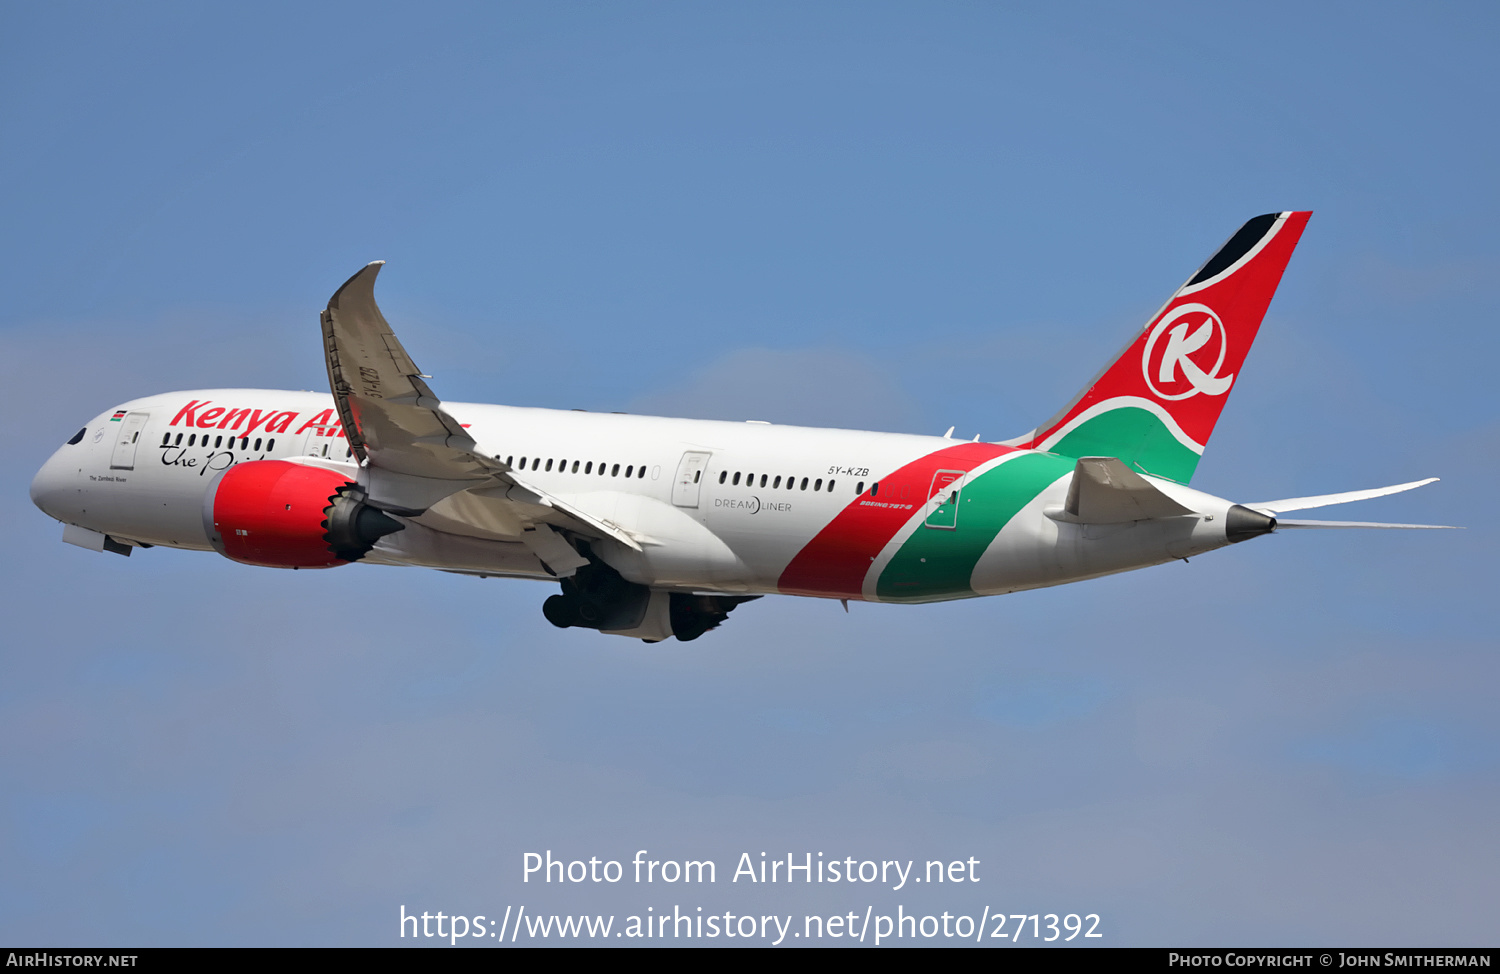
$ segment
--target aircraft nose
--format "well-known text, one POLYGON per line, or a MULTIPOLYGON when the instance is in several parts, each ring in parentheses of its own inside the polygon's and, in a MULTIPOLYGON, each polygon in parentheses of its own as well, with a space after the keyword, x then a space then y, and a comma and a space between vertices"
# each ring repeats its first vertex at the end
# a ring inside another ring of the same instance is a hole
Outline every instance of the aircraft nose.
POLYGON ((45 513, 59 520, 66 520, 70 504, 77 496, 78 463, 67 452, 78 448, 75 444, 65 446, 56 451, 38 471, 30 484, 30 497, 34 504, 45 513))

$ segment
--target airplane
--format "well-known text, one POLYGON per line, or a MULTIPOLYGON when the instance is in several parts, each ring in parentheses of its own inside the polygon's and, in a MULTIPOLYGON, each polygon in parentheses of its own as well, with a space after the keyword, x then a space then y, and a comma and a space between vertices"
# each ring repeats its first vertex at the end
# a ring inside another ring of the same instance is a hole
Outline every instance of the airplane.
POLYGON ((984 442, 929 436, 441 401, 381 314, 373 295, 382 261, 365 266, 338 289, 320 316, 330 394, 229 388, 167 393, 122 403, 92 419, 45 463, 30 486, 34 504, 64 525, 64 542, 121 555, 156 545, 213 552, 253 566, 312 570, 362 563, 425 567, 477 576, 546 580, 561 587, 541 607, 550 623, 652 641, 698 639, 742 603, 774 593, 849 601, 917 603, 1002 594, 1077 581, 1183 559, 1274 532, 1298 528, 1439 528, 1448 526, 1290 520, 1286 513, 1398 493, 1437 479, 1336 494, 1236 504, 1188 485, 1311 213, 1270 213, 1247 221, 1160 309, 1101 373, 1049 421, 1008 441, 984 442))

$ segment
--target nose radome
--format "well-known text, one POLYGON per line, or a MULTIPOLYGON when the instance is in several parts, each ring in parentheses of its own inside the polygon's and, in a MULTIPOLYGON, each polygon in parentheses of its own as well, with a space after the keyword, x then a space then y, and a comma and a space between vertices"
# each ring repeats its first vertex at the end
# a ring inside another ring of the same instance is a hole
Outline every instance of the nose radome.
POLYGON ((30 496, 33 503, 45 513, 59 520, 65 520, 66 506, 78 469, 73 457, 67 455, 69 451, 78 449, 77 445, 67 445, 56 451, 37 472, 30 485, 30 496))

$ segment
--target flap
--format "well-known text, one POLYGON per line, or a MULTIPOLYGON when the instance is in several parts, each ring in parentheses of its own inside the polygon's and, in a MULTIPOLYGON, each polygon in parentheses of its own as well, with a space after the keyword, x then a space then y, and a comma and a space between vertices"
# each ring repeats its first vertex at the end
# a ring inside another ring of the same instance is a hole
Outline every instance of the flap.
POLYGON ((522 533, 521 540, 543 563, 557 575, 561 577, 573 575, 578 569, 590 564, 589 559, 582 556, 569 544, 545 523, 541 523, 522 533))

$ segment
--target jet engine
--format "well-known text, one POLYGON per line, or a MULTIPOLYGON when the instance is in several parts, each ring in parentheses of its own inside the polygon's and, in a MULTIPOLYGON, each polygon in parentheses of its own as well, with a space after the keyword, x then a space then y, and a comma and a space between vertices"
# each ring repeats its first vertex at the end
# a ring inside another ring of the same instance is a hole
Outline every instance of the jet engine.
POLYGON ((361 559, 382 536, 401 530, 403 525, 366 503, 364 491, 341 474, 322 467, 279 460, 238 463, 219 474, 205 495, 203 514, 205 529, 215 550, 233 560, 258 566, 300 569, 334 567, 361 559))

